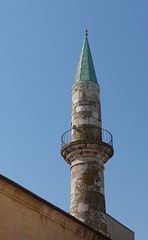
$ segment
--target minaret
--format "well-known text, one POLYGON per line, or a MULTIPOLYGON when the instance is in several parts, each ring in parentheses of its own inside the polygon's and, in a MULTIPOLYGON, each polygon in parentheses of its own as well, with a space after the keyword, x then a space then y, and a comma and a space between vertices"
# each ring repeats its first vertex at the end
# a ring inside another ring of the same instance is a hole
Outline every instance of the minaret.
POLYGON ((61 154, 70 166, 71 172, 71 195, 70 214, 77 218, 88 225, 101 232, 107 235, 106 214, 104 188, 104 164, 113 156, 113 144, 112 135, 106 130, 102 129, 100 96, 100 88, 98 84, 93 63, 87 36, 87 29, 85 32, 85 36, 78 66, 75 81, 72 90, 72 129, 62 134, 62 143, 61 154))

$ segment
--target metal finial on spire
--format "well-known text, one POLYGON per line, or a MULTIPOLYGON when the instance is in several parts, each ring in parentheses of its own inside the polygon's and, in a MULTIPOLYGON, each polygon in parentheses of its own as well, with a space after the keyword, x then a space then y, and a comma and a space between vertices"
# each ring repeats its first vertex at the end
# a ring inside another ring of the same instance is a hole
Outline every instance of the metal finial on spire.
POLYGON ((87 38, 88 35, 88 31, 86 27, 85 31, 85 35, 87 38))

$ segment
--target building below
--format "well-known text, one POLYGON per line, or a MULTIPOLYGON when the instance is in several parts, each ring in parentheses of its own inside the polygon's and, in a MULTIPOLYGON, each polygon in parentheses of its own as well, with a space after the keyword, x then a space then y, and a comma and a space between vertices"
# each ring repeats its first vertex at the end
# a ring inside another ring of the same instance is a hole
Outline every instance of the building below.
POLYGON ((111 215, 106 214, 107 218, 107 228, 110 235, 110 238, 113 240, 134 240, 134 232, 130 230, 130 229, 126 227, 122 224, 110 216, 111 215))
POLYGON ((108 215, 107 216, 107 227, 111 237, 108 237, 88 226, 74 217, 62 210, 43 199, 26 189, 0 174, 0 240, 55 240, 80 240, 84 239, 91 240, 134 240, 134 233, 108 215))

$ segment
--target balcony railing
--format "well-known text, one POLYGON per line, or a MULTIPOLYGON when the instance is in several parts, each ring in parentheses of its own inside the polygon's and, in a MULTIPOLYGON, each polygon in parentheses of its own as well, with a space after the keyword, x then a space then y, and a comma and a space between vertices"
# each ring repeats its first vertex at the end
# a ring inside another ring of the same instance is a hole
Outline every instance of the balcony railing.
POLYGON ((63 147, 65 145, 71 143, 69 142, 80 141, 86 141, 92 143, 104 143, 108 144, 113 147, 113 139, 112 134, 108 131, 104 129, 98 127, 90 126, 86 126, 88 127, 84 127, 74 128, 69 130, 64 133, 61 138, 61 147, 63 147))

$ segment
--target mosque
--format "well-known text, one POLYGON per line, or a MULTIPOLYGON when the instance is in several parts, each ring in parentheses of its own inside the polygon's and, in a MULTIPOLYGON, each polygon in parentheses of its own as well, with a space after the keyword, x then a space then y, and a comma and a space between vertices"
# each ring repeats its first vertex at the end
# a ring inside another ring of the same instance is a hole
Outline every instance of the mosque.
POLYGON ((72 112, 71 129, 63 134, 61 140, 62 141, 61 154, 65 161, 70 165, 71 175, 71 191, 70 214, 57 207, 4 176, 0 174, 0 240, 76 240, 80 240, 84 239, 91 240, 134 240, 134 232, 129 229, 110 216, 106 213, 104 189, 104 164, 112 157, 114 152, 113 145, 113 138, 111 133, 105 129, 102 129, 100 94, 100 87, 97 80, 88 40, 88 34, 86 29, 84 41, 81 53, 74 84, 72 88, 72 112))

